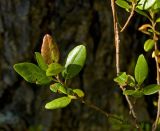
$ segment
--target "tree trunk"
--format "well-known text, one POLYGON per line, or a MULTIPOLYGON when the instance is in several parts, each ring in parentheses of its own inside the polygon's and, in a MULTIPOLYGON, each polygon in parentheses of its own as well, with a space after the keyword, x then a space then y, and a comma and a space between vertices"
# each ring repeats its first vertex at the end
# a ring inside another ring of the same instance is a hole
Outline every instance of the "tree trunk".
MULTIPOLYGON (((1 75, 0 80, 0 130, 13 131, 19 131, 32 130, 37 131, 41 130, 46 131, 76 131, 97 131, 114 130, 117 122, 109 119, 79 102, 73 102, 66 108, 59 110, 53 110, 49 111, 44 108, 45 103, 57 96, 51 93, 48 87, 40 87, 33 84, 29 84, 22 79, 12 68, 15 63, 27 61, 30 62, 35 62, 34 57, 34 51, 40 51, 40 48, 44 34, 49 33, 54 37, 61 51, 61 61, 64 61, 66 56, 70 49, 79 44, 82 43, 87 46, 87 59, 85 67, 78 77, 73 79, 70 85, 71 87, 80 88, 86 93, 86 98, 108 112, 115 113, 128 119, 129 110, 122 94, 117 85, 113 82, 113 78, 116 76, 115 69, 115 51, 113 41, 113 26, 111 9, 109 0, 39 0, 0 0, 0 7, 0 71, 1 75)), ((138 47, 138 40, 135 33, 134 37, 125 33, 121 35, 123 46, 122 44, 121 65, 123 70, 130 70, 130 64, 134 61, 127 59, 133 56, 135 58, 136 47, 138 47), (132 51, 126 52, 126 49, 132 51), (132 45, 134 40, 135 45, 132 45)), ((142 114, 139 120, 148 120, 148 114, 145 103, 143 100, 138 102, 140 109, 138 109, 137 113, 142 114)), ((123 19, 127 19, 125 15, 123 19)))

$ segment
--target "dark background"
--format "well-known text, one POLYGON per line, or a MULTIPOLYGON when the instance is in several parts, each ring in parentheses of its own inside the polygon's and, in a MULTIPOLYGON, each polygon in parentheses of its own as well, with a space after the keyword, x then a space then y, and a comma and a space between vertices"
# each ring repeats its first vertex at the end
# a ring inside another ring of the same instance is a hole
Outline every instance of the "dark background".
MULTIPOLYGON (((115 120, 109 119, 79 102, 73 102, 65 109, 49 111, 44 108, 45 103, 54 98, 56 96, 51 93, 47 86, 42 87, 25 82, 12 68, 15 63, 27 61, 30 62, 35 62, 34 55, 34 51, 40 51, 43 37, 46 33, 52 34, 58 45, 61 53, 61 58, 62 64, 70 49, 79 44, 85 42, 87 49, 87 60, 85 66, 80 75, 72 80, 71 85, 73 87, 81 88, 86 94, 87 99, 88 99, 106 111, 117 114, 124 119, 130 119, 127 102, 126 102, 122 93, 118 87, 113 81, 113 79, 116 75, 115 66, 115 48, 113 42, 113 24, 110 4, 110 0, 0 0, 0 83, 0 131, 84 131, 106 131, 123 130, 115 120)), ((133 70, 137 58, 139 54, 144 53, 143 48, 143 43, 146 38, 147 37, 136 30, 141 24, 146 22, 145 18, 135 14, 130 25, 125 32, 121 34, 121 70, 133 74, 133 70)), ((137 100, 135 107, 139 120, 148 123, 152 122, 156 114, 156 109, 153 105, 153 99, 157 100, 155 95, 149 98, 145 97, 137 100)), ((152 70, 146 83, 155 83, 154 62, 150 57, 150 54, 145 54, 150 62, 149 65, 152 70)), ((120 23, 123 24, 127 18, 128 14, 123 10, 118 8, 118 15, 120 23)))

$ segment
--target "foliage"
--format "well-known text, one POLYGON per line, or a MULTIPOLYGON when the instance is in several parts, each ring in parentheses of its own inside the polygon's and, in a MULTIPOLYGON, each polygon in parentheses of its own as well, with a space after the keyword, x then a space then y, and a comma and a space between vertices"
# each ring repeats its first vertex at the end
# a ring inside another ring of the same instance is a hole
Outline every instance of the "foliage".
POLYGON ((123 94, 130 95, 131 95, 135 97, 140 97, 144 95, 150 95, 158 92, 159 90, 160 92, 160 85, 154 84, 149 85, 145 87, 142 86, 142 84, 147 77, 148 73, 148 66, 146 61, 143 55, 140 55, 138 58, 135 69, 135 79, 133 76, 125 74, 127 73, 125 72, 121 72, 115 79, 114 77, 114 81, 118 83, 121 86, 129 86, 133 88, 132 90, 125 90, 124 89, 123 94), (136 79, 136 83, 135 81, 136 79))
POLYGON ((81 45, 78 46, 76 46, 73 50, 72 49, 68 55, 65 65, 65 69, 63 70, 62 75, 65 79, 69 79, 72 78, 78 74, 81 70, 84 65, 84 63, 86 59, 86 50, 85 46, 81 45))
POLYGON ((58 64, 59 56, 59 51, 57 45, 53 40, 51 36, 47 34, 47 35, 44 36, 42 47, 41 49, 41 53, 37 52, 35 52, 35 57, 38 65, 36 65, 32 63, 27 63, 27 62, 15 64, 14 67, 15 71, 20 75, 27 81, 31 83, 33 83, 41 85, 46 84, 50 84, 50 90, 54 93, 58 93, 63 95, 63 96, 52 101, 46 104, 45 108, 48 109, 54 109, 61 108, 65 107, 70 104, 72 99, 79 99, 84 97, 84 92, 80 89, 76 89, 68 88, 66 84, 67 79, 70 79, 76 76, 80 72, 84 65, 86 57, 86 47, 83 45, 79 45, 70 51, 66 59, 66 62, 64 66, 59 63, 58 64), (60 77, 63 77, 64 81, 60 80, 60 77))
MULTIPOLYGON (((83 103, 87 103, 83 99, 85 95, 81 89, 75 89, 67 87, 67 80, 71 79, 77 75, 78 75, 84 66, 86 58, 86 47, 83 45, 79 45, 74 48, 69 52, 64 65, 59 63, 60 55, 58 47, 56 43, 51 36, 47 34, 44 36, 41 51, 41 53, 35 51, 35 56, 37 63, 37 65, 27 62, 15 64, 14 67, 15 71, 24 78, 28 82, 37 84, 41 85, 46 84, 50 84, 50 89, 53 93, 57 93, 62 96, 49 102, 45 106, 46 109, 54 109, 63 108, 67 106, 75 99, 81 100, 83 103)), ((157 47, 157 42, 159 39, 160 33, 156 27, 156 25, 160 23, 160 19, 157 14, 160 10, 160 0, 116 0, 115 2, 116 4, 130 13, 128 20, 129 21, 132 16, 134 11, 147 18, 150 23, 145 23, 139 27, 139 31, 149 36, 144 44, 144 51, 148 52, 152 51, 152 57, 154 57, 157 64, 157 70, 159 70, 160 57, 160 52, 157 47)), ((117 77, 114 78, 114 80, 122 89, 125 96, 141 97, 145 95, 151 95, 160 92, 160 80, 158 80, 157 84, 153 84, 145 85, 145 81, 148 75, 148 65, 146 59, 142 53, 138 58, 135 67, 134 72, 134 76, 126 73, 127 72, 120 72, 117 77)), ((109 116, 106 112, 95 106, 91 104, 89 104, 90 107, 102 113, 108 117, 109 116)), ((138 125, 143 129, 150 130, 151 125, 144 123, 138 125)), ((156 130, 159 123, 159 115, 157 110, 157 118, 155 122, 155 128, 153 125, 153 130, 156 130)), ((125 130, 126 129, 131 128, 131 124, 123 124, 125 130)), ((120 120, 116 116, 110 115, 114 118, 120 120)), ((129 109, 132 113, 133 107, 129 109)), ((159 76, 160 77, 158 72, 157 77, 157 80, 159 76)), ((131 102, 128 104, 131 105, 131 102)), ((160 107, 157 108, 160 110, 160 107)), ((135 119, 136 117, 133 115, 135 119)))
MULTIPOLYGON (((122 72, 113 80, 116 82, 121 86, 125 87, 124 91, 123 89, 123 94, 126 95, 130 95, 136 97, 140 97, 144 95, 150 95, 154 94, 158 92, 160 93, 160 84, 159 86, 160 80, 160 75, 159 73, 160 69, 159 65, 160 61, 160 52, 157 45, 157 41, 159 40, 160 33, 157 27, 157 23, 158 25, 160 21, 160 19, 158 14, 160 10, 160 1, 158 0, 116 0, 116 4, 121 7, 125 9, 126 11, 130 12, 130 16, 128 20, 133 16, 133 12, 135 11, 148 19, 149 23, 146 23, 140 26, 138 30, 145 34, 146 34, 150 37, 145 41, 144 45, 144 49, 147 53, 148 52, 152 51, 152 57, 155 58, 156 65, 157 71, 157 84, 151 84, 144 86, 145 85, 144 80, 147 78, 148 74, 148 66, 144 56, 142 55, 139 56, 135 67, 134 73, 135 79, 132 75, 132 79, 136 81, 136 83, 131 86, 128 82, 128 76, 130 76, 125 73, 127 72, 122 72)), ((160 106, 160 94, 159 96, 159 102, 157 112, 157 117, 152 127, 152 130, 155 131, 158 127, 159 122, 159 118, 160 112, 159 114, 160 106)))
POLYGON ((31 83, 34 83, 42 85, 43 84, 48 84, 51 80, 51 78, 46 76, 46 75, 45 71, 41 69, 36 65, 32 63, 29 63, 25 62, 23 63, 15 64, 14 67, 15 71, 20 75, 27 81, 31 83))
MULTIPOLYGON (((134 87, 135 90, 126 90, 125 89, 124 94, 131 95, 133 95, 138 93, 146 95, 157 93, 160 89, 159 90, 159 85, 153 84, 143 88, 141 86, 144 81, 147 77, 148 73, 148 66, 144 56, 142 55, 141 54, 138 58, 137 63, 135 69, 135 77, 134 79, 132 75, 132 79, 135 80, 136 80, 137 83, 133 86, 129 85, 128 82, 128 76, 130 75, 126 75, 126 72, 122 72, 113 80, 116 82, 121 86, 129 86, 134 87)), ((142 0, 136 1, 128 0, 130 1, 121 0, 117 0, 116 2, 118 6, 119 6, 127 10, 132 8, 131 2, 137 2, 136 4, 136 8, 135 10, 140 14, 148 17, 151 23, 152 24, 145 24, 140 27, 139 30, 146 34, 147 34, 151 36, 152 35, 153 37, 154 33, 159 36, 159 32, 155 30, 153 26, 160 22, 160 18, 156 18, 156 20, 155 21, 152 20, 155 15, 157 12, 157 10, 160 10, 160 2, 157 0, 142 0), (153 23, 154 22, 154 25, 152 25, 153 23), (150 15, 150 16, 148 15, 149 13, 150 15)), ((155 44, 155 40, 156 42, 158 38, 155 36, 156 38, 146 40, 144 44, 144 50, 147 52, 151 51, 153 48, 155 44)), ((153 57, 158 56, 156 55, 160 52, 157 50, 155 50, 153 56, 153 57)))
POLYGON ((71 98, 69 97, 60 97, 62 98, 58 98, 46 104, 45 107, 47 109, 56 109, 65 107, 70 104, 71 100, 71 98))

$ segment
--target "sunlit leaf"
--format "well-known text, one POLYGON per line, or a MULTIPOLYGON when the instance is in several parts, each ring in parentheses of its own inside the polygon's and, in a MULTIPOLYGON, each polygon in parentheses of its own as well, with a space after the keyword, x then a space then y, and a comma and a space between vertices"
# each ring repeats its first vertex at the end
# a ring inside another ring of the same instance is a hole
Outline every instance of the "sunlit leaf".
POLYGON ((50 89, 52 92, 59 93, 67 94, 67 89, 60 83, 55 83, 51 85, 50 84, 50 89))
POLYGON ((80 89, 73 89, 73 92, 77 94, 78 97, 84 97, 84 92, 80 89))
POLYGON ((70 104, 71 100, 71 98, 67 97, 63 97, 55 99, 54 100, 46 104, 45 107, 47 109, 56 109, 63 108, 70 104))
POLYGON ((141 54, 138 58, 135 69, 135 75, 136 81, 137 81, 140 86, 146 78, 148 74, 148 65, 146 61, 144 56, 141 54))
POLYGON ((42 70, 47 71, 45 70, 49 67, 48 66, 45 62, 43 58, 39 52, 35 52, 35 54, 36 60, 39 66, 42 70))
POLYGON ((160 85, 154 84, 150 85, 149 85, 145 87, 144 88, 143 92, 145 95, 149 95, 157 93, 159 90, 160 92, 160 85))
POLYGON ((132 7, 128 4, 129 3, 124 0, 116 0, 116 4, 122 8, 126 9, 130 9, 132 7))
POLYGON ((57 75, 61 72, 63 72, 61 71, 65 68, 63 66, 58 63, 51 63, 48 67, 48 69, 46 71, 46 75, 49 76, 53 76, 57 75))
POLYGON ((127 90, 123 91, 123 94, 126 95, 130 95, 136 97, 142 97, 144 95, 142 91, 140 90, 127 90))
POLYGON ((51 79, 51 78, 46 76, 45 71, 44 71, 34 64, 25 62, 23 63, 19 63, 14 65, 14 68, 16 72, 20 75, 27 81, 31 83, 42 84, 46 84, 50 83, 51 79))
POLYGON ((143 10, 147 10, 153 6, 156 1, 157 0, 139 0, 137 7, 138 9, 143 10))
POLYGON ((75 96, 75 91, 74 93, 72 88, 66 88, 68 97, 72 99, 78 99, 77 97, 77 93, 75 96))
POLYGON ((115 79, 114 77, 114 81, 118 83, 119 85, 123 86, 127 85, 128 75, 127 76, 126 72, 123 72, 119 73, 119 74, 115 79))
POLYGON ((152 52, 152 58, 155 58, 155 56, 159 57, 160 55, 160 51, 158 49, 152 52))
POLYGON ((155 11, 158 12, 160 11, 160 0, 156 0, 156 1, 153 7, 154 11, 155 13, 155 11))
POLYGON ((147 52, 151 50, 154 46, 154 42, 155 44, 154 40, 150 39, 148 39, 147 41, 146 39, 144 46, 144 50, 147 52))
POLYGON ((69 52, 69 53, 67 57, 67 59, 65 65, 65 69, 62 74, 64 78, 65 77, 67 79, 69 79, 77 75, 81 70, 84 65, 86 58, 86 49, 84 45, 80 45, 78 46, 77 46, 69 52))
POLYGON ((156 23, 159 23, 160 21, 160 17, 156 19, 156 23))

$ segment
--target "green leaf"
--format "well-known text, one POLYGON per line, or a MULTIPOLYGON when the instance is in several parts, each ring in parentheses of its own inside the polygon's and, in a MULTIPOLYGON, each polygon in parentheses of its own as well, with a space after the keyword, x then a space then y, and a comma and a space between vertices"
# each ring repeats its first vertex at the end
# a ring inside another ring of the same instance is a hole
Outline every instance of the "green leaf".
POLYGON ((51 78, 46 76, 45 71, 44 71, 34 64, 25 62, 23 63, 19 63, 14 65, 14 68, 16 72, 20 75, 27 81, 31 83, 42 84, 47 84, 51 82, 51 78))
POLYGON ((137 8, 141 10, 147 10, 153 6, 155 4, 156 0, 140 0, 138 3, 137 8))
POLYGON ((50 86, 50 90, 53 92, 57 93, 57 92, 65 94, 67 94, 67 91, 65 87, 60 83, 55 83, 51 85, 50 86))
POLYGON ((62 72, 62 76, 66 79, 70 79, 77 75, 79 73, 82 68, 82 66, 75 64, 70 64, 70 66, 69 64, 67 68, 64 68, 66 69, 62 72))
POLYGON ((126 86, 127 85, 128 75, 127 76, 126 72, 123 72, 119 73, 119 75, 115 78, 114 79, 115 83, 116 82, 121 86, 126 86))
POLYGON ((67 79, 69 79, 77 75, 81 70, 84 65, 86 58, 86 49, 84 45, 81 45, 77 46, 69 52, 65 65, 65 69, 62 74, 64 78, 65 77, 67 79))
POLYGON ((46 104, 45 107, 47 109, 56 109, 63 108, 70 104, 71 100, 71 98, 67 97, 60 97, 62 98, 58 98, 46 104))
POLYGON ((156 1, 153 7, 154 10, 158 10, 156 11, 158 12, 160 8, 160 1, 158 0, 156 0, 156 1))
POLYGON ((71 88, 67 88, 67 95, 74 95, 73 89, 71 88))
POLYGON ((49 76, 54 76, 59 74, 59 73, 63 71, 64 67, 58 63, 51 63, 48 67, 47 72, 46 70, 46 75, 49 76))
POLYGON ((151 50, 154 46, 154 42, 155 44, 154 40, 150 39, 148 39, 147 41, 146 39, 144 46, 144 50, 147 52, 151 50))
POLYGON ((128 75, 127 85, 132 86, 130 87, 135 87, 136 84, 135 81, 134 77, 130 75, 128 75))
POLYGON ((75 95, 75 91, 74 93, 72 88, 66 88, 68 97, 72 99, 77 99, 77 95, 75 95))
POLYGON ((157 93, 159 90, 160 92, 160 85, 154 84, 150 85, 149 85, 145 87, 144 88, 143 92, 145 95, 149 95, 157 93))
POLYGON ((141 15, 142 15, 148 18, 149 17, 146 12, 143 11, 137 8, 134 10, 141 15))
POLYGON ((135 69, 135 78, 139 85, 141 85, 146 78, 148 74, 148 65, 146 61, 144 56, 141 54, 138 58, 135 69))
POLYGON ((160 21, 160 16, 158 19, 157 17, 156 23, 159 23, 160 21))
POLYGON ((127 9, 127 10, 131 8, 132 7, 128 4, 129 3, 124 0, 116 0, 116 4, 122 8, 127 9))
POLYGON ((127 90, 123 91, 123 94, 126 95, 130 95, 136 97, 140 97, 144 95, 142 91, 140 90, 127 90))
POLYGON ((77 96, 81 98, 82 97, 84 97, 84 92, 82 90, 78 89, 73 89, 73 92, 77 94, 77 96))
POLYGON ((48 66, 45 62, 42 56, 39 52, 35 52, 35 57, 38 64, 41 69, 45 71, 47 70, 48 66))

